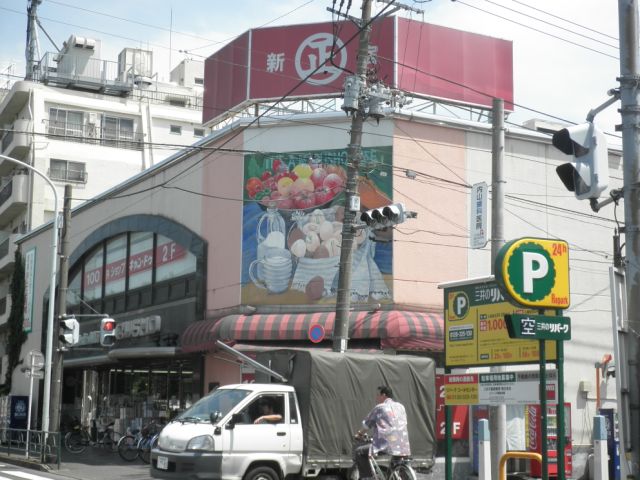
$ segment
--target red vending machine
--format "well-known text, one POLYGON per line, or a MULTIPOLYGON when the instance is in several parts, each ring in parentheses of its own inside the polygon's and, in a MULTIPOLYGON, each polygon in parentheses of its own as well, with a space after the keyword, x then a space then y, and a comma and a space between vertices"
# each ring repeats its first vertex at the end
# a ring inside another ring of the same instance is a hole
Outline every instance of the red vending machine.
MULTIPOLYGON (((527 439, 526 437, 527 449, 532 452, 542 453, 542 443, 546 438, 548 453, 548 471, 549 477, 558 477, 557 454, 557 410, 556 405, 547 405, 547 430, 546 435, 542 435, 541 424, 541 406, 537 404, 535 405, 527 405, 525 420, 527 424, 527 439)), ((571 405, 568 401, 565 405, 565 447, 564 451, 565 471, 565 475, 568 479, 572 473, 572 450, 571 427, 571 405)), ((531 475, 535 477, 541 477, 541 464, 533 460, 530 464, 531 475)))

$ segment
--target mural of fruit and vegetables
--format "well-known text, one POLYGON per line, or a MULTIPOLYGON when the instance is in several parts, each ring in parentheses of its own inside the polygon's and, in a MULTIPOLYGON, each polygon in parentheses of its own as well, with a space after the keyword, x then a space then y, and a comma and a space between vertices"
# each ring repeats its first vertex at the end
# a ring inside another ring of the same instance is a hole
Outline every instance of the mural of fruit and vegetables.
MULTIPOLYGON (((346 149, 244 155, 242 302, 249 304, 295 304, 334 303, 337 289, 346 178, 346 149)), ((373 242, 374 234, 368 229, 358 230, 354 243, 352 274, 352 302, 391 302, 392 242, 373 242)), ((392 147, 363 148, 359 185, 362 211, 392 203, 392 147)))

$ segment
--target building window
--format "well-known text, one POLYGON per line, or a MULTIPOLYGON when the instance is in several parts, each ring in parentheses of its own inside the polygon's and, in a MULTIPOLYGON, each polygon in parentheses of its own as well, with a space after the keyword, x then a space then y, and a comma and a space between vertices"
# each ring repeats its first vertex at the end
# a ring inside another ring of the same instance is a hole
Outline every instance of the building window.
POLYGON ((127 235, 123 234, 109 240, 106 244, 105 283, 105 295, 109 295, 121 293, 125 291, 126 281, 127 235))
POLYGON ((128 263, 129 288, 132 289, 143 287, 152 284, 153 264, 153 255, 154 235, 150 232, 132 232, 130 235, 130 255, 128 263))
POLYGON ((49 119, 48 134, 59 136, 71 136, 78 137, 78 141, 81 141, 83 136, 83 127, 84 123, 83 112, 66 110, 55 108, 50 108, 49 113, 49 119))
POLYGON ((85 164, 81 162, 76 162, 61 160, 51 159, 49 174, 49 177, 53 180, 73 182, 86 183, 87 179, 87 174, 85 168, 85 164))
POLYGON ((181 135, 182 131, 182 127, 178 125, 170 125, 170 133, 173 134, 181 135))
POLYGON ((133 120, 124 118, 106 116, 103 116, 102 135, 102 144, 108 146, 113 146, 119 148, 136 148, 133 144, 134 136, 134 131, 133 120))
POLYGON ((204 85, 204 78, 199 77, 195 77, 194 80, 195 85, 204 85))
POLYGON ((102 242, 88 253, 84 260, 77 263, 70 273, 70 305, 78 306, 82 303, 103 300, 107 302, 113 302, 127 295, 128 308, 137 308, 148 305, 153 301, 160 303, 185 296, 193 296, 193 284, 197 266, 197 257, 186 248, 170 238, 151 232, 129 232, 114 236, 102 242), (142 305, 143 300, 148 303, 142 305))
POLYGON ((85 262, 84 266, 83 285, 83 291, 84 299, 89 301, 101 298, 102 294, 103 259, 103 247, 101 246, 95 249, 85 262))
POLYGON ((204 137, 205 131, 203 128, 194 128, 194 136, 197 137, 204 137))

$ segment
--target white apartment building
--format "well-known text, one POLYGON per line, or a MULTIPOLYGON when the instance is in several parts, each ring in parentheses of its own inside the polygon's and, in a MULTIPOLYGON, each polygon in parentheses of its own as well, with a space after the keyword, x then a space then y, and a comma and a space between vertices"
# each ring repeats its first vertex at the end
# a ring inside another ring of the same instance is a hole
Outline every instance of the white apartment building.
MULTIPOLYGON (((0 96, 0 154, 28 164, 48 176, 56 187, 58 198, 58 209, 62 209, 65 184, 73 184, 73 206, 101 193, 148 168, 205 135, 205 130, 201 124, 204 65, 199 62, 185 60, 171 72, 171 82, 160 83, 153 71, 152 51, 126 48, 119 54, 117 62, 102 59, 100 55, 100 41, 72 35, 60 53, 46 53, 41 60, 36 78, 32 81, 17 81, 0 96)), ((54 192, 42 178, 12 162, 0 157, 0 345, 4 345, 2 327, 6 323, 10 310, 10 280, 14 262, 15 238, 52 218, 54 210, 54 192)), ((4 367, 0 373, 0 383, 4 383, 4 367)))

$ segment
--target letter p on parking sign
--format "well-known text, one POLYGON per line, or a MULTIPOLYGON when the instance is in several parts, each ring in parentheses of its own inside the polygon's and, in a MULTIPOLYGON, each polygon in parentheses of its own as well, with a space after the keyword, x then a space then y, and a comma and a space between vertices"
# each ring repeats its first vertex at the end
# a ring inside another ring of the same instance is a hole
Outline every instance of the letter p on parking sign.
POLYGON ((570 306, 569 279, 569 250, 566 241, 531 238, 523 238, 509 242, 502 247, 496 259, 495 269, 497 282, 507 297, 514 303, 528 307, 564 309, 570 306))

